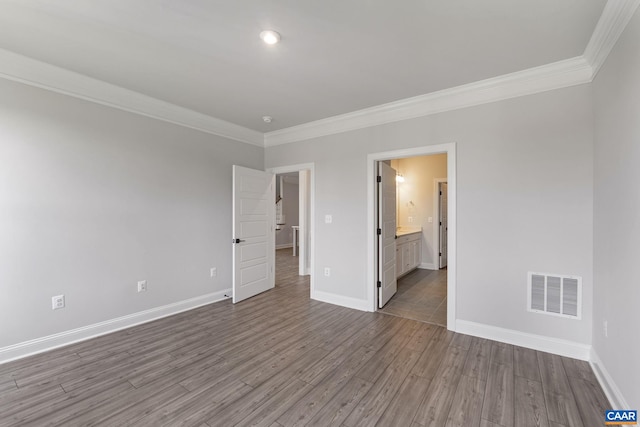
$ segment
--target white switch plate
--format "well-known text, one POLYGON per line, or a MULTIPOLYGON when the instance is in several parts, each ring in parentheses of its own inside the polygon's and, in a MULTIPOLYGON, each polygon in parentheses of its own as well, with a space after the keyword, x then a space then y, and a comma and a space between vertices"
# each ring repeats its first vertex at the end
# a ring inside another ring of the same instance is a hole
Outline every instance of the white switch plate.
POLYGON ((52 297, 52 309, 54 310, 61 309, 65 307, 65 296, 63 295, 60 295, 52 297))
POLYGON ((210 276, 211 278, 216 277, 217 277, 217 269, 218 268, 214 267, 210 269, 210 276))
POLYGON ((324 270, 324 276, 325 276, 329 277, 331 274, 331 269, 329 267, 325 267, 324 270))
POLYGON ((433 223, 433 217, 428 217, 428 223, 433 223))
POLYGON ((408 222, 411 223, 413 223, 413 217, 411 216, 408 217, 408 222))
POLYGON ((332 223, 332 215, 328 214, 326 215, 325 216, 325 223, 329 224, 332 223))
POLYGON ((143 281, 138 281, 137 286, 138 292, 143 292, 147 291, 147 281, 145 280, 141 280, 143 281))

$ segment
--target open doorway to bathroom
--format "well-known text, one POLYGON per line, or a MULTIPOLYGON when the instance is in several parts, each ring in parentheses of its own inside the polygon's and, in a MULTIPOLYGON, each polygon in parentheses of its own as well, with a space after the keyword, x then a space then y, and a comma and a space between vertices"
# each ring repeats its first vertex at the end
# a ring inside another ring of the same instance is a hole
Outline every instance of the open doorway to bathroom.
POLYGON ((397 292, 380 310, 381 312, 445 326, 447 319, 447 304, 446 243, 441 246, 441 242, 446 242, 446 203, 442 204, 442 197, 446 197, 447 167, 447 153, 387 160, 387 162, 396 173, 396 243, 395 248, 397 292))
MULTIPOLYGON (((378 262, 378 274, 381 279, 378 286, 383 289, 390 282, 388 262, 392 257, 390 251, 395 250, 395 259, 394 278, 396 282, 396 293, 389 297, 389 291, 379 291, 378 300, 378 311, 384 313, 447 327, 448 286, 447 279, 448 192, 447 153, 443 153, 397 158, 377 161, 386 165, 382 168, 378 164, 378 168, 395 173, 395 245, 389 247, 388 240, 383 237, 387 234, 383 230, 376 249, 378 262), (385 261, 388 266, 380 268, 385 261)), ((377 191, 377 212, 378 224, 382 224, 394 215, 385 214, 385 205, 390 206, 388 199, 394 198, 387 185, 386 191, 377 191)), ((380 189, 384 188, 382 184, 378 184, 380 189)))

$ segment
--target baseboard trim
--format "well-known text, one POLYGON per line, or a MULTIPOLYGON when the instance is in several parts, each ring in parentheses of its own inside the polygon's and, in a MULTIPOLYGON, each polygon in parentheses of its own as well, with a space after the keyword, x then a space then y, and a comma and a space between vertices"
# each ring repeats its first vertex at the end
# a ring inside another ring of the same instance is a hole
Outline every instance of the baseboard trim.
POLYGON ((420 269, 434 270, 438 270, 433 263, 422 263, 417 267, 420 269))
POLYGON ((320 291, 314 290, 311 295, 311 299, 332 304, 354 309, 362 311, 371 311, 367 300, 358 299, 320 291))
POLYGON ((532 334, 514 330, 457 319, 456 324, 456 332, 488 339, 563 356, 586 361, 589 361, 591 356, 591 346, 567 340, 532 334))
POLYGON ((290 243, 286 244, 276 245, 276 250, 281 249, 291 248, 293 247, 292 243, 290 243))
POLYGON ((630 407, 622 393, 602 362, 595 350, 591 347, 590 358, 590 364, 594 373, 606 396, 612 406, 612 409, 629 409, 630 407))
POLYGON ((166 317, 229 298, 233 290, 227 289, 216 292, 143 311, 75 329, 0 348, 0 364, 15 360, 93 338, 144 323, 166 317))

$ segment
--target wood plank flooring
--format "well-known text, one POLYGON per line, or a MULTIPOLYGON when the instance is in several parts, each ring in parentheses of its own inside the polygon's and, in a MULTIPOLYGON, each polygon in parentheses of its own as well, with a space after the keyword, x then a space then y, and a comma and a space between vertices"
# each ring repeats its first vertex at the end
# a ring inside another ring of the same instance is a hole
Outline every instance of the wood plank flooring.
POLYGON ((447 317, 447 269, 433 270, 416 269, 398 280, 398 291, 379 312, 383 313, 434 324, 446 327, 447 317))
POLYGON ((377 313, 365 313, 310 300, 308 278, 297 276, 296 258, 290 257, 290 251, 278 251, 277 288, 236 305, 225 301, 0 366, 0 426, 96 425, 113 426, 310 426, 484 426, 602 426, 607 401, 587 363, 455 333, 435 325, 377 313))

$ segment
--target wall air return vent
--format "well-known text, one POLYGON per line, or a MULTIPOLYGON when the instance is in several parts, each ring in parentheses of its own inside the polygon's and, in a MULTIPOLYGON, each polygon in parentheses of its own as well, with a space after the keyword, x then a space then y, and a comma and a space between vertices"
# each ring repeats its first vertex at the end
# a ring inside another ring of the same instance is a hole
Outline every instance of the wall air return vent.
POLYGON ((528 272, 528 290, 527 307, 528 311, 542 313, 575 319, 581 319, 582 293, 582 278, 575 276, 566 276, 553 274, 528 272))

